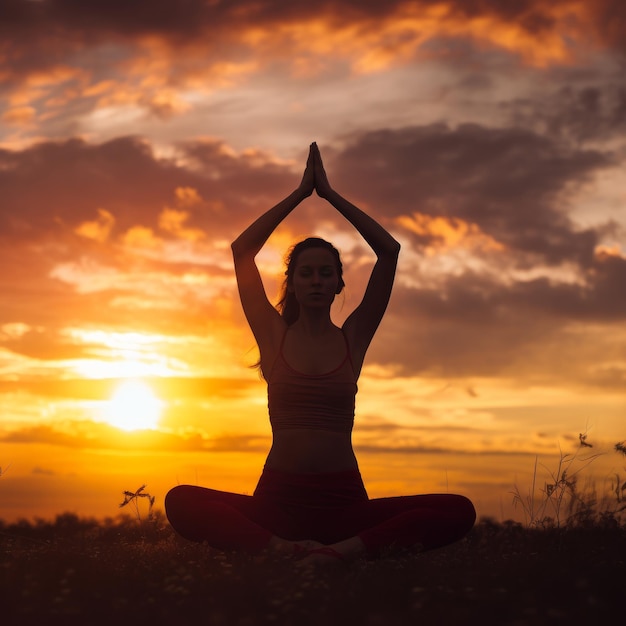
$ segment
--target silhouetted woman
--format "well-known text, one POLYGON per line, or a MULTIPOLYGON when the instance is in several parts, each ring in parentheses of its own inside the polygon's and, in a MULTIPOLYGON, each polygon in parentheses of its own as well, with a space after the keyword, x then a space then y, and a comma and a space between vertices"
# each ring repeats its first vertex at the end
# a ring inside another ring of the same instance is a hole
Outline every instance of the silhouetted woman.
POLYGON ((472 527, 475 520, 474 506, 466 497, 449 494, 416 495, 369 499, 363 484, 351 442, 357 382, 368 347, 387 307, 394 279, 400 245, 383 227, 335 191, 328 182, 317 144, 312 143, 300 187, 250 225, 231 245, 242 306, 260 350, 260 367, 268 386, 268 405, 274 440, 253 496, 185 485, 174 487, 165 497, 168 520, 180 535, 194 541, 203 541, 220 550, 243 550, 254 553, 270 549, 290 554, 308 564, 375 556, 385 549, 432 549, 461 539, 472 527), (362 300, 340 328, 331 321, 330 311, 334 298, 344 287, 340 255, 330 243, 318 238, 309 238, 294 246, 288 258, 284 293, 276 308, 269 302, 254 258, 279 224, 314 190, 350 221, 378 257, 362 300))

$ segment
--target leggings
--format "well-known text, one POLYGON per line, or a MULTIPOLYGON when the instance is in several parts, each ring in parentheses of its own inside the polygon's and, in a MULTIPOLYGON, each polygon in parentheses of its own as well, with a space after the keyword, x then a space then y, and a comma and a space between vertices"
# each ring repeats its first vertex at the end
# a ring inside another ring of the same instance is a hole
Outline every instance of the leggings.
POLYGON ((414 495, 369 499, 358 470, 316 474, 298 474, 265 468, 252 496, 187 485, 176 486, 167 493, 165 504, 168 520, 178 534, 192 541, 205 542, 218 550, 229 551, 239 550, 254 553, 264 550, 273 536, 292 541, 314 540, 328 545, 356 536, 361 539, 369 556, 377 556, 382 550, 420 547, 424 550, 440 547, 461 539, 473 526, 476 515, 472 503, 464 496, 449 494, 414 495))

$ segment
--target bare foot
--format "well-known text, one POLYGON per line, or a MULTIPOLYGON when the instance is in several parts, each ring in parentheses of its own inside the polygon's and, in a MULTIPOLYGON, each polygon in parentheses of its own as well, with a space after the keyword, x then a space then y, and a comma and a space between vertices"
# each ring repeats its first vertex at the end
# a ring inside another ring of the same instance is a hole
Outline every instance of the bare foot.
POLYGON ((353 561, 361 557, 365 554, 365 546, 360 538, 356 536, 349 539, 344 540, 331 545, 324 546, 311 549, 298 561, 298 565, 305 567, 326 566, 334 566, 353 561))
POLYGON ((297 559, 303 556, 313 549, 322 548, 324 544, 313 540, 307 540, 293 541, 287 540, 277 537, 273 537, 270 541, 269 548, 276 554, 287 557, 292 557, 297 559))
POLYGON ((322 547, 310 549, 303 558, 297 561, 297 566, 302 568, 331 567, 346 563, 349 559, 343 554, 331 547, 327 546, 322 546, 322 547))

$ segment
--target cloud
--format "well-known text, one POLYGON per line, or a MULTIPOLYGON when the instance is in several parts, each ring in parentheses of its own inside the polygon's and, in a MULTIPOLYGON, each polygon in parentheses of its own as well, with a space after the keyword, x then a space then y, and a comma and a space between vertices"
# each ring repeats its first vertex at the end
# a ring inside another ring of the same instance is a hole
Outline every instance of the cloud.
POLYGON ((626 338, 623 327, 626 316, 626 304, 621 287, 626 279, 626 257, 598 253, 582 284, 559 283, 543 278, 504 284, 496 278, 466 272, 445 278, 436 288, 427 288, 396 286, 386 323, 381 327, 380 336, 373 344, 371 358, 375 362, 393 366, 397 374, 442 377, 496 377, 516 380, 521 384, 558 385, 621 390, 626 381, 626 368, 622 357, 626 338))
MULTIPOLYGON (((42 425, 28 426, 8 432, 0 432, 0 442, 7 445, 15 444, 30 445, 44 444, 62 448, 78 450, 133 450, 149 452, 198 452, 209 453, 232 452, 266 453, 271 445, 271 434, 258 432, 225 432, 208 435, 200 430, 194 431, 188 429, 184 434, 159 431, 141 431, 123 432, 107 424, 67 420, 53 425, 42 425)), ((514 435, 486 440, 487 434, 483 432, 485 439, 479 449, 468 445, 469 436, 481 433, 480 429, 442 423, 431 426, 390 425, 382 422, 369 422, 362 425, 359 420, 355 427, 355 448, 359 454, 443 454, 452 452, 456 454, 525 454, 547 450, 554 451, 554 443, 536 438, 519 449, 513 443, 514 435)), ((35 468, 32 473, 54 475, 50 470, 35 468)))
MULTIPOLYGON (((124 378, 112 378, 110 379, 92 379, 56 380, 38 379, 0 380, 0 393, 11 393, 20 392, 47 398, 83 400, 109 400, 124 378)), ((175 377, 161 378, 144 377, 143 381, 156 391, 159 397, 164 400, 204 399, 219 397, 230 399, 246 395, 255 384, 249 380, 221 378, 179 378, 175 377)))
MULTIPOLYGON (((626 278, 624 252, 602 244, 610 225, 580 227, 570 215, 573 199, 585 183, 616 165, 616 156, 599 149, 585 149, 525 128, 487 128, 477 124, 432 124, 352 133, 322 148, 331 183, 402 238, 404 244, 395 293, 388 313, 394 324, 382 326, 383 341, 374 344, 370 361, 395 365, 401 372, 458 375, 532 375, 532 368, 547 378, 559 376, 614 386, 621 381, 620 359, 601 355, 611 342, 577 338, 589 356, 593 375, 572 363, 557 373, 541 354, 542 346, 556 359, 561 341, 573 352, 571 327, 577 324, 614 324, 623 320, 626 312, 622 286, 626 278)), ((156 345, 183 367, 190 359, 226 353, 225 344, 249 342, 236 328, 244 323, 236 293, 229 242, 260 214, 296 186, 300 175, 294 164, 257 149, 235 152, 223 140, 205 139, 181 143, 168 159, 157 155, 149 141, 128 137, 98 144, 77 140, 41 143, 21 150, 0 151, 0 186, 5 200, 0 214, 1 258, 8 271, 0 280, 9 303, 0 312, 0 324, 25 324, 29 332, 1 339, 13 353, 40 359, 114 358, 123 348, 87 332, 95 327, 109 333, 134 331, 161 336, 156 345)), ((341 219, 314 197, 284 224, 280 242, 322 228, 346 242, 344 254, 354 268, 352 286, 363 285, 370 262, 341 219)), ((138 346, 136 358, 146 358, 148 348, 138 346)))
POLYGON ((626 135, 626 88, 619 82, 613 82, 610 77, 601 82, 593 77, 582 81, 583 84, 569 84, 562 86, 548 94, 543 94, 539 97, 526 96, 503 104, 503 109, 507 111, 513 124, 535 129, 540 134, 564 139, 568 141, 581 143, 602 140, 612 140, 626 135))
MULTIPOLYGON (((623 28, 623 6, 616 0, 605 0, 585 7, 572 0, 561 0, 547 4, 536 0, 514 3, 503 3, 496 0, 469 2, 462 0, 418 1, 394 0, 387 2, 344 0, 340 2, 322 1, 313 6, 304 0, 297 0, 259 4, 246 0, 226 3, 191 0, 173 4, 167 0, 138 0, 130 7, 124 2, 96 0, 87 7, 70 0, 55 0, 43 3, 11 1, 4 3, 0 18, 11 27, 16 36, 31 44, 43 41, 60 31, 70 31, 74 36, 65 43, 66 50, 73 50, 81 46, 97 46, 107 41, 130 41, 158 37, 179 49, 202 40, 211 49, 217 49, 217 42, 238 41, 243 33, 257 42, 262 33, 281 33, 281 28, 318 24, 318 38, 321 24, 330 32, 340 32, 350 27, 356 35, 364 36, 376 23, 384 32, 388 23, 399 23, 396 40, 384 39, 385 46, 401 49, 404 38, 418 35, 411 30, 412 23, 429 24, 437 33, 458 34, 462 26, 472 34, 494 39, 502 45, 514 48, 526 43, 525 39, 534 38, 545 47, 560 45, 554 34, 584 37, 583 25, 608 44, 617 44, 623 28)), ((315 45, 318 41, 311 39, 307 43, 315 45)))
POLYGON ((519 263, 537 262, 538 257, 545 263, 558 264, 567 261, 588 265, 599 238, 595 230, 577 228, 567 216, 569 205, 568 194, 614 163, 612 155, 596 150, 577 149, 528 130, 513 128, 489 128, 475 124, 462 124, 454 128, 443 123, 424 126, 372 131, 347 138, 345 147, 331 154, 328 168, 334 179, 340 179, 348 195, 361 199, 370 206, 401 219, 407 232, 413 232, 417 244, 437 241, 439 235, 431 230, 418 233, 408 222, 415 214, 446 218, 451 230, 453 220, 462 220, 490 238, 493 246, 503 245, 519 256, 519 263))
POLYGON ((38 466, 37 466, 33 468, 32 473, 35 474, 47 476, 53 476, 58 475, 56 471, 38 466))
POLYGON ((62 343, 61 329, 76 320, 101 327, 113 327, 119 324, 173 332, 205 327, 205 317, 231 297, 235 285, 229 243, 250 220, 298 182, 288 164, 277 164, 270 155, 259 152, 237 155, 218 141, 198 141, 181 147, 180 154, 186 163, 157 157, 148 142, 135 138, 122 138, 100 144, 90 144, 81 140, 41 143, 22 150, 0 150, 0 188, 3 200, 0 216, 0 258, 3 268, 0 285, 7 299, 0 311, 0 323, 23 323, 39 330, 11 343, 14 348, 29 354, 45 354, 45 346, 62 343), (131 321, 128 310, 135 311, 131 321))
MULTIPOLYGON (((506 247, 522 255, 526 253, 555 264, 570 260, 589 264, 600 235, 591 229, 577 228, 567 216, 570 193, 601 171, 616 164, 612 154, 596 150, 577 149, 531 131, 517 128, 489 128, 471 123, 453 127, 441 124, 356 133, 339 147, 323 152, 333 181, 347 194, 387 218, 397 218, 419 245, 439 240, 482 237, 482 244, 490 248, 506 247)), ((87 246, 122 237, 138 247, 163 249, 163 241, 172 239, 199 240, 209 231, 213 240, 223 238, 228 241, 249 223, 251 216, 270 206, 298 182, 291 163, 278 161, 269 154, 251 150, 236 154, 218 139, 187 142, 179 146, 179 158, 157 158, 148 142, 135 138, 122 138, 100 144, 91 144, 78 140, 42 143, 21 151, 0 151, 0 185, 6 205, 0 216, 0 236, 10 236, 13 242, 37 238, 63 240, 88 256, 97 257, 98 248, 87 246), (193 194, 193 203, 185 194, 193 194), (69 239, 76 234, 80 241, 69 239)), ((128 255, 118 254, 118 265, 127 267, 128 255)), ((294 218, 305 228, 301 214, 294 218)))
POLYGON ((452 58, 457 66, 466 62, 468 47, 486 57, 498 52, 525 64, 540 67, 569 64, 605 49, 623 51, 624 31, 623 7, 618 0, 584 4, 574 0, 516 2, 448 0, 396 0, 388 2, 324 1, 312 4, 303 0, 263 3, 241 0, 234 2, 140 0, 131 4, 99 0, 83 5, 72 0, 50 0, 43 2, 7 0, 0 9, 0 22, 6 25, 4 49, 0 49, 4 95, 10 107, 3 121, 17 133, 38 122, 58 136, 80 133, 81 118, 95 112, 93 123, 113 112, 134 122, 151 116, 163 122, 191 111, 197 102, 197 96, 247 82, 262 72, 269 76, 279 71, 294 81, 309 82, 313 76, 374 73, 421 59, 452 58))
POLYGON ((159 431, 142 431, 124 432, 105 424, 86 421, 68 421, 55 426, 39 425, 23 428, 0 434, 0 441, 6 444, 45 444, 65 448, 87 450, 150 450, 188 452, 252 452, 267 451, 272 442, 267 435, 254 433, 237 433, 209 436, 201 432, 186 432, 184 435, 159 431))
POLYGON ((159 158, 145 139, 125 137, 94 145, 78 139, 55 142, 43 142, 22 150, 0 150, 0 184, 4 197, 4 206, 0 218, 0 236, 10 236, 12 240, 46 235, 63 236, 68 229, 84 237, 89 230, 91 239, 105 238, 139 225, 172 234, 172 219, 168 228, 163 228, 163 211, 185 211, 183 223, 210 227, 214 234, 231 233, 230 222, 224 222, 220 213, 226 205, 234 217, 242 204, 250 205, 249 197, 276 199, 280 188, 287 189, 297 181, 287 163, 279 164, 269 155, 256 150, 237 155, 219 140, 196 141, 181 145, 179 154, 189 166, 173 158, 159 158), (179 206, 167 208, 173 202, 179 206))

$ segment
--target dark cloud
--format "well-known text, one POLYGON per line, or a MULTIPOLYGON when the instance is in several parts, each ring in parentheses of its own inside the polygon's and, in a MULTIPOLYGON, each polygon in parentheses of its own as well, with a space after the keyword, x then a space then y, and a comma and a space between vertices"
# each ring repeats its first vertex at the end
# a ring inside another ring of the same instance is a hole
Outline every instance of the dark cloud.
POLYGON ((419 0, 415 3, 404 0, 390 0, 382 4, 376 0, 322 0, 314 5, 304 0, 289 0, 259 3, 248 0, 213 1, 199 0, 183 0, 173 3, 168 0, 136 0, 130 4, 122 0, 94 0, 88 4, 75 0, 47 0, 43 1, 5 0, 0 11, 0 18, 7 27, 21 27, 26 32, 37 33, 45 27, 51 28, 53 35, 60 29, 71 29, 79 32, 138 35, 167 34, 173 38, 200 35, 207 26, 218 29, 250 23, 266 26, 282 20, 305 19, 320 15, 327 16, 337 23, 381 17, 394 14, 397 10, 407 6, 447 8, 450 14, 466 18, 491 15, 498 18, 504 23, 518 22, 525 31, 538 34, 554 29, 559 23, 553 12, 555 8, 561 13, 569 7, 573 18, 591 16, 599 27, 616 36, 621 32, 625 15, 623 4, 616 0, 600 0, 594 3, 588 14, 581 14, 577 3, 572 0, 556 0, 548 4, 535 0, 520 0, 504 3, 497 0, 419 0))
POLYGON ((190 225, 210 226, 213 234, 229 232, 232 222, 215 213, 216 201, 228 211, 229 218, 236 217, 242 208, 278 199, 281 189, 286 191, 299 182, 286 167, 274 164, 268 155, 262 153, 234 155, 219 141, 192 142, 180 147, 192 167, 184 166, 171 159, 157 158, 147 141, 132 137, 123 137, 100 144, 92 144, 76 139, 59 142, 40 143, 21 151, 0 150, 0 191, 4 200, 0 216, 0 235, 10 236, 12 240, 22 237, 32 241, 43 233, 58 236, 65 230, 75 228, 83 221, 97 219, 97 209, 104 209, 112 214, 115 220, 113 235, 137 224, 157 228, 159 212, 166 206, 175 206, 175 189, 189 187, 198 191, 204 202, 193 206, 190 225))
MULTIPOLYGON (((374 213, 387 219, 415 212, 461 219, 478 225, 485 233, 515 251, 540 256, 545 262, 556 264, 568 260, 589 266, 598 237, 597 231, 577 229, 567 217, 568 199, 565 193, 614 163, 611 155, 595 150, 576 149, 530 131, 515 128, 493 129, 467 124, 455 128, 440 124, 369 132, 351 138, 343 149, 324 151, 328 171, 336 185, 348 195, 368 204, 374 213)), ((190 142, 180 146, 184 163, 157 157, 146 141, 129 137, 93 145, 80 140, 41 143, 21 151, 0 150, 0 189, 4 201, 0 216, 0 235, 31 242, 52 237, 64 240, 84 221, 96 220, 101 209, 113 215, 112 237, 136 225, 158 229, 158 217, 164 206, 175 206, 177 188, 194 188, 203 202, 191 208, 187 226, 210 230, 212 236, 234 237, 257 214, 275 202, 298 183, 298 175, 261 152, 234 154, 219 141, 190 142)), ((87 251, 92 258, 103 252, 97 245, 87 251)), ((56 250, 56 261, 63 260, 63 249, 56 250)), ((84 249, 89 243, 83 240, 79 244, 84 249)))
POLYGON ((495 278, 469 273, 443 278, 438 288, 407 288, 397 285, 388 316, 390 320, 381 326, 380 337, 373 345, 371 357, 374 362, 393 365, 399 374, 450 377, 507 377, 548 382, 558 380, 577 385, 621 389, 626 381, 626 369, 616 365, 622 358, 624 346, 619 331, 626 319, 626 298, 623 287, 626 282, 626 259, 600 252, 586 275, 586 283, 565 283, 543 278, 506 284, 495 278), (602 336, 582 329, 600 326, 607 330, 602 336), (594 367, 604 361, 613 362, 613 367, 594 367))
MULTIPOLYGON (((574 0, 558 0, 548 3, 535 0, 504 2, 497 0, 422 0, 418 1, 394 0, 387 2, 351 0, 324 0, 313 4, 305 0, 287 0, 275 2, 254 2, 250 0, 232 0, 228 2, 197 0, 137 0, 130 3, 123 0, 97 0, 87 3, 76 0, 48 0, 44 1, 4 0, 0 8, 0 30, 8 56, 14 81, 27 70, 39 70, 69 61, 80 66, 79 55, 87 50, 114 44, 131 46, 143 38, 158 38, 175 49, 201 45, 205 52, 205 58, 214 60, 225 55, 252 54, 251 46, 240 39, 240 34, 250 27, 276 33, 281 24, 302 23, 323 18, 331 30, 353 26, 356 34, 374 30, 381 20, 411 8, 417 16, 433 7, 447 8, 447 15, 441 19, 465 23, 472 18, 487 17, 504 26, 512 24, 537 40, 537 47, 541 46, 545 35, 560 30, 565 14, 571 27, 567 32, 597 44, 623 48, 626 30, 623 4, 618 0, 602 0, 582 7, 574 0)), ((275 47, 284 53, 279 41, 275 47)), ((394 41, 386 44, 393 48, 394 41)))
POLYGON ((608 44, 615 47, 623 53, 626 53, 626 5, 619 0, 600 0, 590 4, 590 11, 598 36, 608 44))
POLYGON ((584 142, 610 140, 626 134, 626 86, 616 83, 596 84, 592 83, 585 85, 567 85, 548 95, 544 95, 539 99, 526 98, 503 104, 503 109, 507 111, 513 123, 522 126, 533 128, 542 134, 580 143, 584 142))
POLYGON ((59 234, 65 229, 76 227, 82 221, 96 218, 98 208, 104 208, 114 214, 119 227, 124 228, 142 221, 146 225, 154 226, 159 210, 171 201, 176 187, 193 185, 199 178, 169 161, 155 158, 148 143, 136 138, 120 138, 96 146, 77 139, 40 143, 22 151, 0 150, 0 186, 4 199, 0 227, 0 233, 13 237, 27 236, 31 241, 41 232, 59 234))
POLYGON ((478 225, 481 230, 520 255, 519 263, 527 263, 525 253, 552 265, 568 261, 589 265, 599 235, 592 229, 577 229, 567 216, 568 202, 567 192, 589 180, 597 172, 614 164, 611 155, 595 150, 579 150, 528 130, 512 128, 488 128, 474 124, 464 124, 454 129, 441 123, 427 126, 369 132, 349 139, 345 148, 331 156, 329 170, 351 195, 362 199, 388 216, 418 213, 462 219, 478 225))

